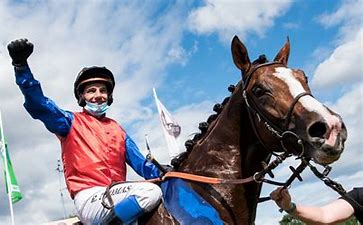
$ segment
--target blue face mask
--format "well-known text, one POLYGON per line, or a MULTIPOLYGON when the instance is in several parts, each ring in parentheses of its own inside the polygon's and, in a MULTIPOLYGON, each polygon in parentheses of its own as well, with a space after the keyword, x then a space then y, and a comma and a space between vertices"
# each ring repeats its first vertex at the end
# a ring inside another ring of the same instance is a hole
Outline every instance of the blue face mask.
POLYGON ((96 116, 100 116, 104 114, 105 114, 109 107, 109 104, 108 106, 107 102, 101 104, 93 103, 86 101, 86 105, 84 106, 85 110, 87 110, 91 115, 96 116))

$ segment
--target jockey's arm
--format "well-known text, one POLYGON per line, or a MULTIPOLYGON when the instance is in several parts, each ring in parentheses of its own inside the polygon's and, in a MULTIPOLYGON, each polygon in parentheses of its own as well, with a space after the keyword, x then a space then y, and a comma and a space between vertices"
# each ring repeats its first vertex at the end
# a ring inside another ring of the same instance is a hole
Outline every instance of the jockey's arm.
POLYGON ((160 176, 160 170, 153 164, 146 159, 141 153, 139 149, 133 140, 127 134, 126 137, 126 142, 125 140, 126 148, 126 160, 128 164, 129 165, 134 169, 137 174, 145 178, 145 179, 149 179, 156 178, 160 176))
POLYGON ((41 120, 49 131, 57 135, 64 137, 68 134, 74 117, 72 113, 61 109, 50 99, 44 96, 40 84, 41 83, 34 78, 32 72, 28 66, 24 66, 22 67, 14 67, 15 71, 16 83, 19 87, 23 94, 25 99, 24 106, 30 115, 35 119, 41 120))

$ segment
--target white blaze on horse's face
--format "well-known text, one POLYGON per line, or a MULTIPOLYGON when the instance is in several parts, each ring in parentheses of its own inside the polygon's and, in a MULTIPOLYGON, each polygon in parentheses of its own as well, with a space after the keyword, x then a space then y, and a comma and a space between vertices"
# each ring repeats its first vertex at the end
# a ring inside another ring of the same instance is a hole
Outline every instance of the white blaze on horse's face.
MULTIPOLYGON (((330 111, 321 103, 311 96, 308 95, 301 97, 298 101, 307 112, 311 112, 316 113, 320 116, 326 127, 326 131, 323 137, 315 137, 312 135, 309 136, 310 141, 314 142, 315 141, 321 142, 321 146, 324 152, 314 152, 313 157, 318 161, 325 161, 327 156, 334 153, 333 152, 329 152, 325 149, 336 149, 336 144, 341 145, 341 134, 343 129, 345 129, 341 127, 344 126, 340 117, 334 114, 330 111)), ((273 75, 285 83, 293 99, 295 99, 298 95, 307 91, 300 82, 293 74, 293 72, 291 69, 283 67, 277 67, 273 75)), ((338 150, 343 148, 342 145, 338 150)), ((309 130, 307 133, 309 134, 309 130)), ((326 162, 322 162, 325 164, 326 162)))
MULTIPOLYGON (((292 71, 291 69, 282 67, 275 68, 276 72, 277 73, 273 73, 273 75, 281 80, 286 83, 293 98, 295 98, 300 94, 307 91, 303 89, 303 87, 301 83, 293 76, 292 71)), ((323 118, 327 118, 328 120, 332 119, 334 120, 330 122, 334 122, 334 121, 339 118, 330 118, 331 114, 322 104, 312 97, 308 95, 300 98, 299 101, 307 111, 319 113, 323 118)))

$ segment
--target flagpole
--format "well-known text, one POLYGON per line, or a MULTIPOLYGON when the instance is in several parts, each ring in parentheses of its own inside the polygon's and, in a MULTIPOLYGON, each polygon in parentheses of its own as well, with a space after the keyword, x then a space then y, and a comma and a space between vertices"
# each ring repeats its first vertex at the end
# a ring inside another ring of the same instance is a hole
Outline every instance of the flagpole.
POLYGON ((1 111, 0 112, 0 124, 1 142, 1 146, 3 154, 4 160, 4 166, 7 184, 8 194, 9 203, 10 207, 10 211, 11 217, 12 225, 15 225, 14 219, 13 206, 11 196, 12 192, 12 188, 9 171, 8 164, 6 149, 5 144, 5 139, 3 127, 1 111))

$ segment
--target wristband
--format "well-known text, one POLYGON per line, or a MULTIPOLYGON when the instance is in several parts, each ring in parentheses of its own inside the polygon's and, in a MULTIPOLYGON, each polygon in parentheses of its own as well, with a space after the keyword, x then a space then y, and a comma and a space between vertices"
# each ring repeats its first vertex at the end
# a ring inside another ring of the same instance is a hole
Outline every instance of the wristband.
POLYGON ((291 201, 290 208, 289 209, 285 209, 284 211, 289 214, 290 214, 296 211, 296 204, 292 202, 291 201))

